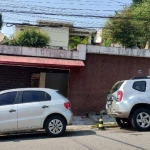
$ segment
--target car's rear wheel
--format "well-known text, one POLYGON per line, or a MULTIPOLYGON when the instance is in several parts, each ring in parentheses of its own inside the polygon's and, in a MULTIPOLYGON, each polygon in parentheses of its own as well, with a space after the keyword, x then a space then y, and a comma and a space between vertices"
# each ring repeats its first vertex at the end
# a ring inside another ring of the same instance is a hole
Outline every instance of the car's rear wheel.
POLYGON ((134 128, 139 131, 146 131, 150 130, 150 111, 148 109, 140 108, 142 109, 137 109, 133 114, 131 118, 131 122, 134 128))
POLYGON ((53 116, 49 118, 48 118, 45 124, 45 130, 48 135, 53 137, 57 137, 63 135, 64 131, 65 133, 66 127, 66 123, 63 117, 59 116, 53 116))
POLYGON ((116 121, 119 126, 124 128, 125 127, 131 127, 132 126, 130 120, 126 118, 116 118, 116 121))

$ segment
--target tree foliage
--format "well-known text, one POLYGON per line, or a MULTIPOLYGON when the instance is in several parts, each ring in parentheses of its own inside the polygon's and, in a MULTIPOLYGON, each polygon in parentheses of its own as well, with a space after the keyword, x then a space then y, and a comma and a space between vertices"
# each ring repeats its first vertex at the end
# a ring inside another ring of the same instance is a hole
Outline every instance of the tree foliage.
POLYGON ((1 13, 0 15, 0 31, 1 29, 3 24, 2 15, 1 13))
POLYGON ((116 43, 120 44, 125 47, 131 47, 135 45, 136 43, 139 32, 133 22, 129 19, 127 18, 131 18, 130 10, 127 8, 125 8, 125 9, 117 13, 113 18, 109 19, 106 23, 105 28, 103 32, 103 35, 104 41, 108 40, 114 43, 116 43))
POLYGON ((133 0, 133 3, 136 4, 142 3, 142 0, 133 0))
POLYGON ((69 45, 71 49, 76 49, 78 44, 88 44, 88 37, 72 36, 71 36, 69 40, 69 45))
POLYGON ((44 47, 49 43, 50 39, 50 37, 45 33, 35 28, 27 27, 29 28, 26 28, 23 30, 17 33, 13 36, 12 40, 10 40, 9 45, 18 46, 36 47, 44 47))
POLYGON ((150 44, 150 9, 149 11, 150 5, 150 0, 143 0, 142 3, 140 3, 132 7, 132 14, 135 26, 138 26, 138 29, 140 32, 139 40, 140 39, 142 44, 145 44, 148 40, 149 42, 149 46, 150 44))
POLYGON ((149 11, 150 5, 150 0, 145 0, 141 1, 135 0, 136 5, 132 5, 128 7, 125 8, 119 12, 115 14, 112 18, 107 20, 103 33, 104 42, 106 40, 111 40, 109 41, 114 42, 120 44, 125 47, 131 47, 135 46, 139 41, 143 49, 145 45, 148 40, 150 41, 150 9, 149 11))

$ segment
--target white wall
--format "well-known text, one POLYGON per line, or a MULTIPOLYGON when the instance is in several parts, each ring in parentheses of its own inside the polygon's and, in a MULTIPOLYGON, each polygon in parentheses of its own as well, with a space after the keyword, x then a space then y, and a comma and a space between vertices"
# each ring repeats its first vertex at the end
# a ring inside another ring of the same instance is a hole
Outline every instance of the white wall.
POLYGON ((110 47, 97 46, 91 45, 87 45, 79 44, 77 48, 78 51, 86 51, 86 53, 101 54, 115 55, 128 56, 139 57, 143 57, 150 58, 150 48, 149 50, 139 49, 124 48, 110 47))
POLYGON ((86 60, 86 49, 82 49, 81 47, 81 49, 76 51, 62 50, 53 49, 47 48, 49 49, 45 48, 41 48, 27 47, 16 46, 12 46, 0 45, 0 53, 1 55, 5 54, 3 55, 8 55, 25 56, 41 57, 52 58, 65 59, 82 60, 86 60))
MULTIPOLYGON (((67 27, 58 28, 56 27, 57 28, 45 27, 36 27, 38 30, 38 28, 42 31, 47 33, 50 37, 50 40, 49 45, 53 47, 59 47, 57 48, 62 47, 64 47, 62 48, 68 50, 69 38, 69 28, 67 27)), ((18 32, 26 26, 16 26, 16 32, 18 32)))
POLYGON ((102 41, 102 29, 99 29, 94 37, 94 42, 97 43, 101 43, 102 41))
POLYGON ((69 29, 68 27, 56 28, 45 27, 41 27, 41 30, 44 32, 48 33, 50 37, 50 43, 48 43, 52 46, 62 47, 67 50, 68 49, 69 39, 69 29))

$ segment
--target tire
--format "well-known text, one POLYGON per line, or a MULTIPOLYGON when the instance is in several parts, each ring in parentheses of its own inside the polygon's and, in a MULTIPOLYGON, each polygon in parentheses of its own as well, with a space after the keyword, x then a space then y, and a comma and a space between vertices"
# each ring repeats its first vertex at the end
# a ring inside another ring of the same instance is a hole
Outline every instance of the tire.
POLYGON ((116 121, 119 126, 123 128, 131 127, 132 126, 130 120, 126 118, 116 118, 116 121))
POLYGON ((149 131, 150 129, 150 111, 146 109, 142 108, 141 109, 137 109, 133 114, 131 118, 131 122, 133 126, 135 129, 135 130, 140 131, 149 131))
POLYGON ((45 130, 48 135, 52 137, 58 137, 64 134, 64 133, 66 129, 66 123, 64 119, 65 118, 63 118, 60 116, 53 116, 49 118, 48 119, 45 124, 45 130))

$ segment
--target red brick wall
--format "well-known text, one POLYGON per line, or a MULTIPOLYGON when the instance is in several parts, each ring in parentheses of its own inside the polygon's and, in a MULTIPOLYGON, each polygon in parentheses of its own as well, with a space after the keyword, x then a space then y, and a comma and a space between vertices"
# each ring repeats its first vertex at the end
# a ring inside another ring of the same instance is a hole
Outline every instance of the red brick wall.
POLYGON ((72 105, 72 109, 75 115, 85 115, 86 113, 93 112, 98 112, 103 109, 105 109, 106 97, 107 93, 111 88, 114 83, 119 80, 129 79, 134 76, 138 76, 137 72, 141 69, 143 73, 142 75, 148 75, 148 71, 150 67, 150 59, 148 58, 141 58, 122 56, 105 55, 91 54, 87 54, 87 57, 85 63, 85 67, 83 70, 75 69, 70 70, 69 94, 69 101, 70 99, 72 105))

